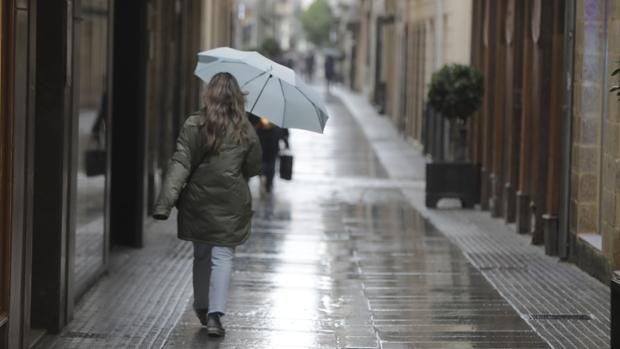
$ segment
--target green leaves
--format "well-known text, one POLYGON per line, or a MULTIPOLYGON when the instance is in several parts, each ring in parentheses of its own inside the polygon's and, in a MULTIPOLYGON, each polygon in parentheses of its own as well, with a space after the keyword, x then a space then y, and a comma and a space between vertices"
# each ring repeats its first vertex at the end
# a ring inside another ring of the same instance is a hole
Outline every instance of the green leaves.
POLYGON ((258 50, 260 53, 267 57, 271 59, 275 59, 276 58, 280 55, 282 51, 280 45, 276 39, 272 38, 266 38, 261 44, 258 50))
POLYGON ((329 5, 327 0, 315 0, 304 12, 301 19, 303 28, 306 34, 308 40, 318 46, 322 46, 329 42, 330 32, 334 23, 334 19, 329 5))
POLYGON ((482 74, 474 68, 466 65, 458 64, 449 64, 444 66, 432 75, 428 97, 430 105, 445 116, 451 119, 455 118, 466 119, 476 112, 480 105, 484 91, 482 74))

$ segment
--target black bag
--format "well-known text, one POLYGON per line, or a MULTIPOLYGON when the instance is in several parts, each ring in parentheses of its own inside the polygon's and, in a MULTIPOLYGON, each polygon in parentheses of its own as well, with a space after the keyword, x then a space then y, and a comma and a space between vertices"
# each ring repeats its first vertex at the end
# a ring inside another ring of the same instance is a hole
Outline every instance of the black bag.
POLYGON ((288 152, 281 152, 279 159, 279 168, 280 178, 286 180, 291 180, 292 178, 293 166, 293 156, 290 152, 286 151, 288 152))
POLYGON ((92 127, 89 142, 89 149, 84 152, 84 168, 86 176, 89 177, 105 175, 107 167, 107 156, 105 144, 106 131, 105 130, 106 96, 104 94, 102 101, 101 109, 92 127))
POLYGON ((104 175, 106 171, 106 151, 101 149, 87 150, 84 155, 85 157, 85 168, 86 176, 90 177, 95 176, 104 175))

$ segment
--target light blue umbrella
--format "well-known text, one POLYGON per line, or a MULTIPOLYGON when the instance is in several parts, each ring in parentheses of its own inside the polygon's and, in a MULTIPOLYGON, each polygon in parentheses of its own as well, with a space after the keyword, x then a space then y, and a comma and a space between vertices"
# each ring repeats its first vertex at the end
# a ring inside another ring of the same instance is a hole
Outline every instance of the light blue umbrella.
POLYGON ((261 117, 265 117, 278 126, 286 128, 297 128, 322 133, 329 116, 323 100, 320 95, 298 78, 293 70, 270 60, 257 52, 251 51, 241 51, 226 47, 222 47, 199 53, 195 74, 205 82, 209 82, 214 75, 220 72, 227 72, 235 76, 243 91, 247 93, 246 100, 246 111, 261 117))

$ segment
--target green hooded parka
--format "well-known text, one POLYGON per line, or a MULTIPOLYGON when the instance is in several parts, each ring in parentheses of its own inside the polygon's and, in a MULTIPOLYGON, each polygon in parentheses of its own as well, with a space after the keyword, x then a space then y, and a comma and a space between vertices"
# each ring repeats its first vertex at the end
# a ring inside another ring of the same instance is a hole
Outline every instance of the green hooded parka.
POLYGON ((155 206, 154 216, 167 219, 173 206, 178 207, 178 235, 180 239, 220 246, 236 246, 246 241, 249 236, 252 216, 252 199, 247 179, 258 174, 261 166, 262 150, 257 136, 249 120, 244 119, 244 127, 248 128, 249 142, 239 145, 232 142, 230 129, 225 136, 220 151, 216 154, 206 154, 204 149, 206 144, 201 127, 203 115, 199 112, 188 116, 177 139, 176 150, 169 163, 157 202, 155 206))

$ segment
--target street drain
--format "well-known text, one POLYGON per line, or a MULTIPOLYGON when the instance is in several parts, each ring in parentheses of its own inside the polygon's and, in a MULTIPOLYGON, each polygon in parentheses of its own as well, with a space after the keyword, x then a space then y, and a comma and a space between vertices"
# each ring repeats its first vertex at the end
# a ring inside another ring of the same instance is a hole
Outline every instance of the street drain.
POLYGON ((106 334, 95 333, 89 332, 67 332, 63 334, 62 333, 61 337, 68 338, 73 338, 92 339, 104 339, 108 337, 106 334))
POLYGON ((525 266, 481 266, 480 268, 479 266, 479 270, 484 271, 526 271, 529 269, 525 266))
POLYGON ((592 316, 588 314, 531 314, 526 317, 532 320, 576 320, 585 321, 592 320, 592 316))

